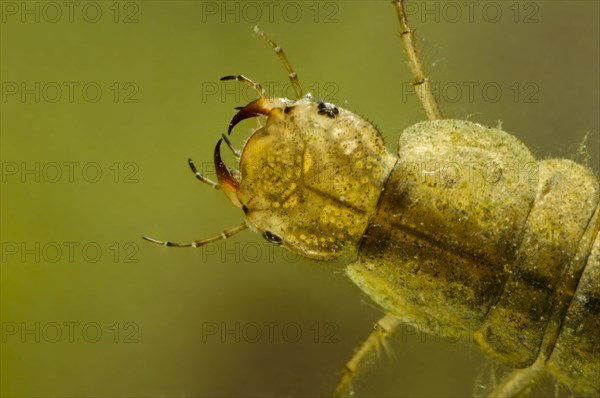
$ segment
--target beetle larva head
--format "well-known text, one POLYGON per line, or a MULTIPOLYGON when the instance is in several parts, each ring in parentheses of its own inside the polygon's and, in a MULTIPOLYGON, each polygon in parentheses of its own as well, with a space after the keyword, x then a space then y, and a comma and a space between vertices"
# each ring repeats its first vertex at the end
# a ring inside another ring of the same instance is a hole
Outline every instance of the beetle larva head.
MULTIPOLYGON (((394 164, 394 157, 387 152, 382 137, 372 124, 357 115, 328 103, 312 101, 308 96, 296 101, 277 98, 261 98, 247 105, 231 120, 230 129, 243 119, 259 115, 266 115, 266 124, 253 132, 244 147, 240 161, 241 180, 231 184, 228 195, 233 202, 245 211, 248 225, 274 244, 280 244, 292 251, 308 257, 327 260, 335 258, 348 251, 355 252, 374 212, 384 183, 394 164)), ((219 177, 220 185, 227 184, 228 178, 219 177)))

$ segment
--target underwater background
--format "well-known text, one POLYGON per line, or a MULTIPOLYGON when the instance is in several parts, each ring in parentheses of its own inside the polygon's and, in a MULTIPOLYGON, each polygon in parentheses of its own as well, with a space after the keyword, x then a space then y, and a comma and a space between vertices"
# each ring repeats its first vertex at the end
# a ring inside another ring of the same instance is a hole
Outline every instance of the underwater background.
MULTIPOLYGON (((183 397, 322 396, 333 390, 345 362, 371 330, 382 311, 343 274, 344 262, 320 263, 291 255, 249 231, 201 249, 164 248, 141 240, 142 235, 182 242, 208 237, 240 223, 244 216, 222 193, 196 181, 186 164, 189 156, 208 177, 215 179, 212 159, 214 146, 238 107, 256 98, 252 90, 233 82, 219 82, 222 75, 241 74, 263 84, 269 95, 293 95, 286 73, 271 48, 251 31, 256 24, 285 50, 305 92, 367 117, 380 128, 392 152, 402 129, 426 118, 409 84, 412 78, 401 46, 395 10, 387 1, 295 2, 187 1, 89 2, 2 2, 0 65, 2 96, 0 121, 2 170, 1 220, 1 396, 14 397, 178 396, 183 397)), ((444 116, 498 126, 522 140, 537 158, 566 157, 585 162, 599 175, 599 3, 590 1, 482 2, 408 2, 409 23, 414 27, 427 73, 439 86, 444 116), (587 154, 579 148, 587 133, 587 154)), ((496 369, 470 344, 456 343, 451 335, 426 336, 406 326, 390 343, 392 356, 383 353, 375 365, 354 383, 359 395, 408 396, 471 396, 477 384, 488 385, 496 369)), ((231 141, 240 149, 256 124, 249 120, 235 128, 231 141)), ((552 383, 540 387, 539 394, 554 394, 552 383)), ((236 160, 224 149, 225 161, 232 167, 236 160)))

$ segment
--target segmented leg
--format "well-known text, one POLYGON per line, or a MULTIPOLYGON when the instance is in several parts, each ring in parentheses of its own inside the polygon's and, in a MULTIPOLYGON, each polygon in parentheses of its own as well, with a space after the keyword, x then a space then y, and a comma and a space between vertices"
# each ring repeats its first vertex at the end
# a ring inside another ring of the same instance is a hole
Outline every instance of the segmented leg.
POLYGON ((244 222, 238 226, 224 231, 220 234, 205 239, 199 240, 194 241, 189 243, 179 243, 167 241, 162 241, 152 238, 145 236, 142 237, 143 239, 148 241, 154 243, 170 247, 192 247, 196 248, 217 241, 226 239, 231 236, 247 228, 246 222, 244 222))
POLYGON ((351 359, 347 362, 344 368, 343 373, 332 395, 333 398, 341 397, 350 393, 349 389, 351 381, 360 370, 369 355, 377 351, 380 345, 383 344, 385 339, 391 335, 401 322, 398 318, 390 314, 387 314, 374 324, 374 330, 355 352, 351 359))
POLYGON ((393 0, 397 13, 401 29, 401 40, 408 59, 413 77, 413 86, 429 120, 434 120, 442 118, 437 102, 432 92, 430 80, 425 75, 422 64, 418 55, 416 47, 414 43, 414 30, 411 29, 408 24, 403 0, 393 0))
POLYGON ((236 157, 239 159, 241 155, 241 151, 238 150, 233 147, 230 141, 227 136, 228 135, 222 134, 222 137, 226 144, 236 157))
POLYGON ((219 184, 214 182, 206 177, 205 177, 199 172, 198 171, 191 158, 188 158, 188 163, 190 168, 198 180, 210 186, 214 189, 220 189, 220 188, 219 184))
POLYGON ((296 73, 291 66, 282 48, 280 47, 271 39, 258 28, 258 26, 254 26, 253 29, 255 33, 266 41, 271 45, 286 69, 288 76, 296 94, 296 99, 302 98, 302 90, 296 73))
POLYGON ((260 84, 254 82, 248 78, 242 75, 227 75, 229 76, 225 76, 220 79, 222 81, 235 80, 241 83, 254 89, 257 93, 260 98, 263 98, 265 95, 264 90, 260 84))
POLYGON ((530 388, 538 382, 544 374, 545 370, 545 364, 546 360, 545 356, 540 355, 536 361, 529 367, 512 371, 488 396, 488 398, 504 398, 525 396, 530 388))

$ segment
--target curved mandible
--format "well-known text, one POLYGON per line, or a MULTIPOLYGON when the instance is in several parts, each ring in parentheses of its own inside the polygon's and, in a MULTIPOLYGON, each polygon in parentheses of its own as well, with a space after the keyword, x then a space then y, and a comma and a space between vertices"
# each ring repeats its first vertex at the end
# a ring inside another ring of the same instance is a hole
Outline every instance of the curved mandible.
POLYGON ((214 163, 220 188, 225 194, 231 202, 239 208, 243 207, 237 196, 237 191, 239 188, 239 183, 231 173, 227 166, 223 162, 220 153, 220 147, 223 140, 219 139, 215 147, 214 156, 214 163))

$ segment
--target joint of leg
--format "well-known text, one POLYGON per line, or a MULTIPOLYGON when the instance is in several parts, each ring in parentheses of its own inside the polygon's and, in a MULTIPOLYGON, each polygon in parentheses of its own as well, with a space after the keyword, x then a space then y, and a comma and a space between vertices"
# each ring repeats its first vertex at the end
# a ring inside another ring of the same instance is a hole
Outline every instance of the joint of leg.
POLYGON ((375 323, 373 327, 375 331, 384 336, 387 336, 389 333, 389 331, 383 326, 378 322, 376 323, 375 323))
POLYGON ((345 372, 350 375, 354 376, 356 374, 356 370, 351 368, 349 365, 345 365, 344 368, 345 372))

